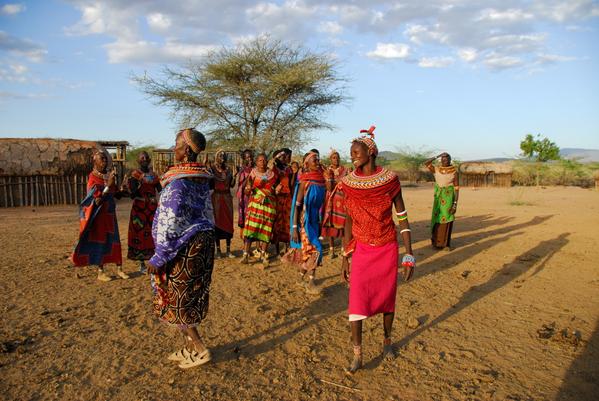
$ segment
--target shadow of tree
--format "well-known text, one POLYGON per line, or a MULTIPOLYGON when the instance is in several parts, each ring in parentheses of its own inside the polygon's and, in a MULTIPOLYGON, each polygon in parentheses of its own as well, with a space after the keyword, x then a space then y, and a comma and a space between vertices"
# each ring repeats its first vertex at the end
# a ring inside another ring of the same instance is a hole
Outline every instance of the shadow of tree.
POLYGON ((570 366, 564 378, 563 382, 555 401, 596 401, 599 397, 599 321, 593 333, 586 344, 584 350, 574 361, 570 366))

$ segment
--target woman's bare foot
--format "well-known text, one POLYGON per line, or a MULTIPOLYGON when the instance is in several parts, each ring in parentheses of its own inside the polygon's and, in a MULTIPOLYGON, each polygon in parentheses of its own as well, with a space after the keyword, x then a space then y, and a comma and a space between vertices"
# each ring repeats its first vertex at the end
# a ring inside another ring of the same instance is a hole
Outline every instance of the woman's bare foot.
POLYGON ((107 282, 112 280, 112 277, 106 274, 103 269, 98 269, 98 274, 97 278, 98 280, 103 282, 107 282))
POLYGON ((345 368, 346 373, 350 374, 354 374, 356 371, 362 368, 362 357, 361 346, 354 346, 354 356, 352 361, 349 367, 345 368))
POLYGON ((122 266, 117 266, 117 275, 122 279, 129 279, 130 277, 122 270, 122 266))

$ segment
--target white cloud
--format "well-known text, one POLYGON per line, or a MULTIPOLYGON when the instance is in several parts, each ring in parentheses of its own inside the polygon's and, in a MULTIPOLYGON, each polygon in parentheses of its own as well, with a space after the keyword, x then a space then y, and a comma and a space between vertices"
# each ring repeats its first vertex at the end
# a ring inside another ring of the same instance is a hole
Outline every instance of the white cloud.
POLYGON ((24 94, 20 93, 4 91, 0 91, 0 103, 9 100, 13 100, 36 99, 44 99, 51 98, 52 95, 45 93, 28 93, 24 94))
POLYGON ((454 59, 451 57, 424 57, 419 60, 418 65, 423 68, 442 68, 447 67, 454 63, 454 59))
POLYGON ((169 17, 163 14, 159 13, 151 13, 147 18, 147 22, 150 27, 151 28, 159 32, 164 31, 171 27, 171 21, 169 17))
POLYGON ((210 51, 216 49, 216 46, 208 45, 195 45, 173 42, 168 42, 162 46, 154 42, 142 41, 130 42, 118 41, 104 46, 108 51, 108 58, 110 63, 122 63, 126 62, 143 64, 156 62, 161 63, 166 63, 175 61, 182 62, 200 58, 205 55, 210 51))
POLYGON ((335 47, 345 47, 347 51, 381 59, 394 59, 406 61, 421 60, 434 64, 448 54, 454 54, 455 58, 474 65, 482 65, 494 70, 535 65, 538 61, 537 54, 554 54, 546 34, 556 27, 566 27, 589 23, 599 16, 598 0, 435 0, 428 2, 416 0, 372 0, 368 1, 344 0, 182 0, 175 3, 152 0, 67 0, 80 10, 82 18, 74 25, 66 29, 67 33, 85 35, 107 35, 112 41, 105 46, 110 62, 176 62, 189 57, 197 57, 211 47, 232 44, 265 34, 275 38, 305 43, 311 41, 330 44, 335 47), (157 36, 150 39, 145 35, 144 24, 157 36), (360 48, 374 47, 376 42, 376 49, 365 53, 360 48))
POLYGON ((565 62, 578 60, 578 58, 569 56, 565 56, 553 54, 538 54, 537 57, 537 63, 540 64, 552 64, 560 62, 565 62))
POLYGON ((388 59, 404 59, 408 57, 410 52, 410 46, 406 44, 400 43, 376 43, 376 49, 367 53, 367 56, 371 58, 388 59))
POLYGON ((581 20, 599 16, 599 5, 596 1, 590 0, 535 0, 532 8, 538 16, 543 17, 558 22, 563 22, 581 20))
POLYGON ((457 53, 460 58, 464 61, 469 63, 473 62, 477 59, 478 55, 478 51, 476 49, 472 48, 461 48, 463 49, 458 49, 457 53))
POLYGON ((428 26, 417 24, 413 25, 408 25, 408 26, 404 33, 409 39, 413 43, 420 45, 431 42, 440 44, 447 43, 448 39, 448 34, 441 32, 439 24, 428 26))
POLYGON ((10 64, 9 66, 14 73, 18 75, 22 75, 28 71, 28 67, 26 65, 20 64, 10 64))
POLYGON ((338 22, 334 21, 323 21, 319 24, 318 31, 321 32, 326 33, 332 35, 337 35, 342 33, 343 32, 343 28, 338 22))
POLYGON ((24 57, 33 62, 42 62, 48 51, 40 45, 28 39, 23 39, 10 35, 4 31, 0 31, 0 51, 5 51, 15 55, 24 57))
POLYGON ((246 14, 249 22, 261 33, 267 32, 278 38, 285 38, 289 39, 308 36, 308 32, 312 31, 315 19, 317 19, 316 13, 318 9, 314 6, 309 6, 300 1, 296 1, 288 0, 281 4, 260 2, 254 6, 247 9, 246 14))
POLYGON ((477 21, 483 21, 487 20, 492 21, 506 22, 510 23, 524 21, 533 19, 534 15, 530 12, 526 12, 520 9, 512 9, 500 10, 489 8, 481 11, 477 21))
POLYGON ((0 15, 15 15, 20 13, 26 10, 26 9, 25 5, 21 4, 4 4, 0 9, 0 15))
POLYGON ((521 67, 524 63, 522 59, 518 57, 508 56, 498 54, 494 53, 490 53, 484 60, 483 63, 488 67, 493 70, 500 70, 512 68, 521 67))

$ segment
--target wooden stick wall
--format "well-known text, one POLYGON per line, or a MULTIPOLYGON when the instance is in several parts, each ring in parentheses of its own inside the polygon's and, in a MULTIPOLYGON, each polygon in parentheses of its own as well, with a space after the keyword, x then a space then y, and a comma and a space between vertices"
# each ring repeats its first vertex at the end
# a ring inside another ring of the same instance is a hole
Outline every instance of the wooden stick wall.
POLYGON ((87 176, 83 175, 62 176, 42 175, 35 176, 0 176, 0 207, 44 206, 46 205, 69 204, 79 204, 86 194, 87 176))

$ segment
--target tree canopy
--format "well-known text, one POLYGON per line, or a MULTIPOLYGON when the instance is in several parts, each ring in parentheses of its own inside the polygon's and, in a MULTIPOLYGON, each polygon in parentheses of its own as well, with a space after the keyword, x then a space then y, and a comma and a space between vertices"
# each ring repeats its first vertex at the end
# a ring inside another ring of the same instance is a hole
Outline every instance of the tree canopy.
POLYGON ((337 64, 332 57, 308 51, 300 46, 294 46, 267 38, 259 38, 232 48, 223 48, 207 55, 201 62, 191 63, 180 69, 165 67, 162 79, 145 76, 135 78, 144 92, 156 100, 158 104, 170 106, 183 127, 196 126, 207 135, 214 146, 248 147, 267 152, 283 146, 298 149, 307 141, 314 130, 329 130, 334 128, 322 119, 330 107, 346 100, 344 80, 337 71, 337 64))
POLYGON ((520 148, 522 151, 522 155, 530 159, 534 159, 538 162, 545 162, 551 160, 556 160, 560 159, 560 148, 553 142, 546 138, 541 138, 539 133, 536 137, 531 134, 527 134, 520 144, 520 148))

